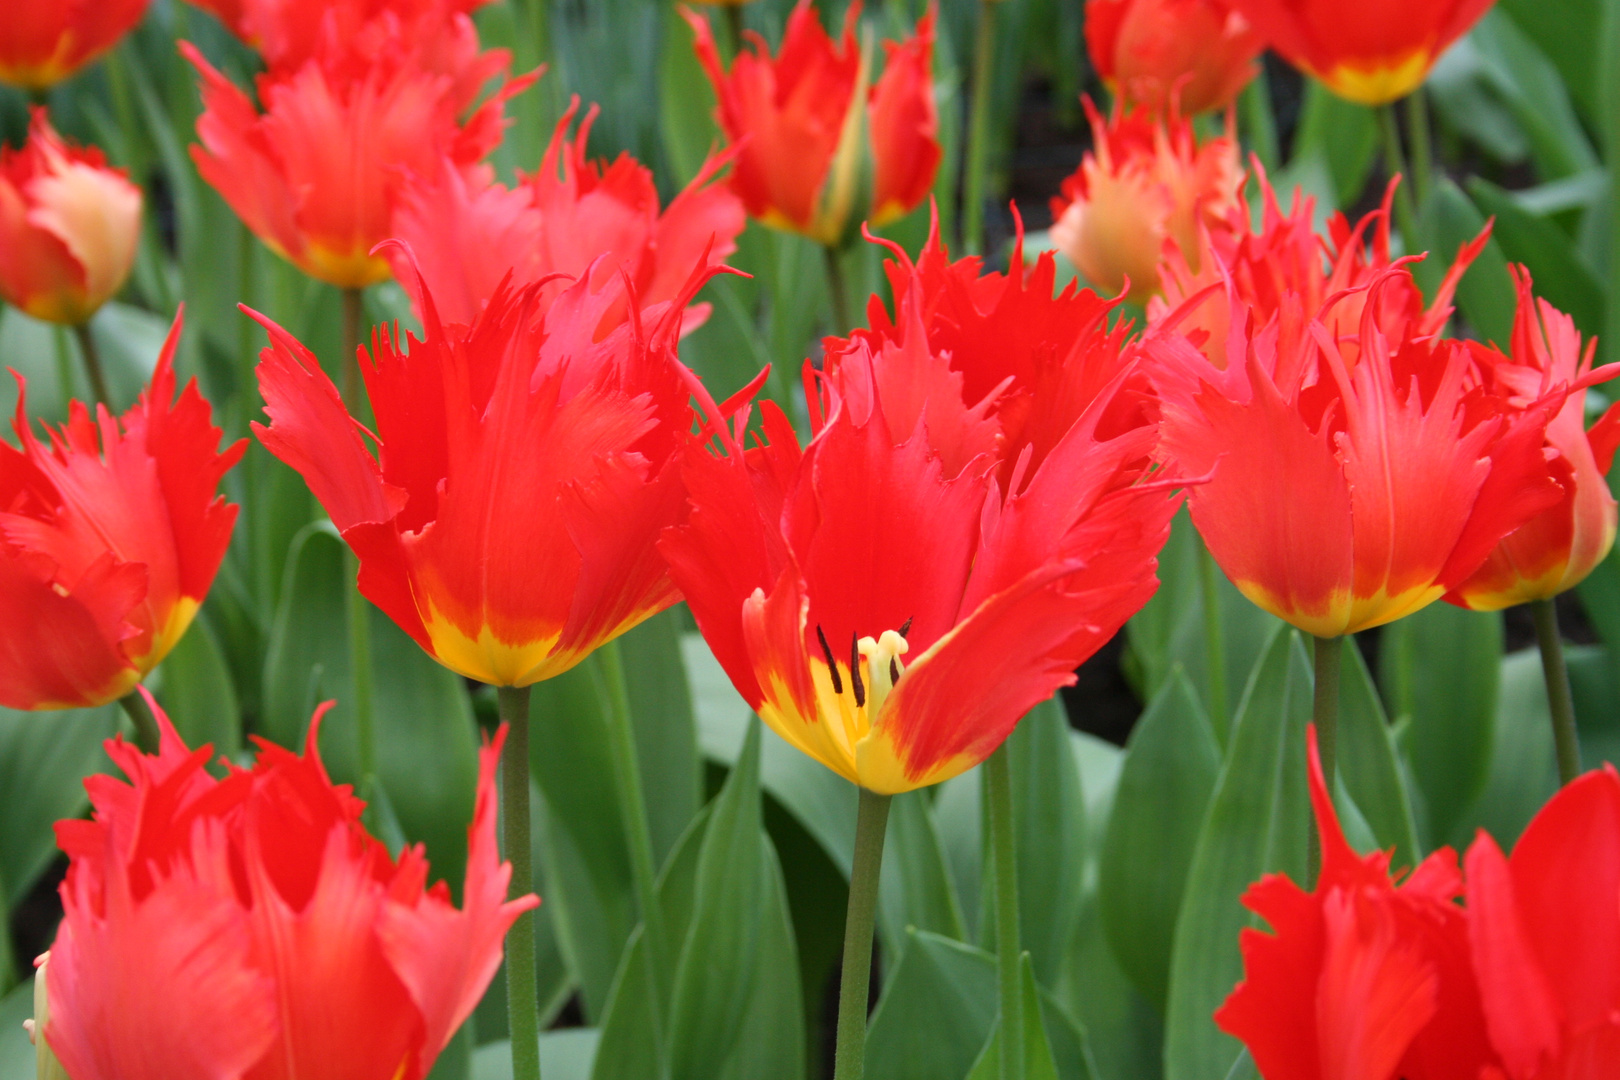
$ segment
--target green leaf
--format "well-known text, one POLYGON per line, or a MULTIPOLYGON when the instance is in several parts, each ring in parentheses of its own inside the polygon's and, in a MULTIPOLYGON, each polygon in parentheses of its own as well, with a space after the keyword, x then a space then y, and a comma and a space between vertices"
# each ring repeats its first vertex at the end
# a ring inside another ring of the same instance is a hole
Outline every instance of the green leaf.
POLYGON ((1620 763, 1620 681, 1620 667, 1615 664, 1611 651, 1604 646, 1571 646, 1566 643, 1565 655, 1570 677, 1584 767, 1592 768, 1603 762, 1620 763))
POLYGON ((1528 138, 1541 179, 1548 180, 1572 175, 1598 164, 1598 158, 1573 109, 1569 92, 1548 55, 1507 16, 1494 10, 1483 17, 1468 39, 1480 56, 1486 78, 1511 111, 1528 138))
MULTIPOLYGON (((1040 998, 1036 988, 1030 956, 1026 952, 1021 961, 1023 992, 1023 1030, 1020 1036, 1023 1042, 1026 1080, 1058 1080, 1059 1075, 1045 1027, 1042 1022, 1040 998)), ((1001 1019, 999 1015, 993 1025, 989 1039, 968 1075, 967 1080, 998 1080, 1001 1074, 1000 1066, 1001 1042, 1003 1035, 1001 1019)))
POLYGON ((703 802, 701 773, 694 715, 681 646, 681 611, 672 609, 652 617, 622 636, 619 640, 655 858, 663 861, 703 802))
MULTIPOLYGON (((1476 207, 1449 178, 1438 178, 1419 213, 1418 231, 1430 248, 1428 256, 1413 268, 1414 276, 1429 297, 1434 295, 1462 245, 1473 240, 1486 224, 1476 207)), ((1516 297, 1499 240, 1494 233, 1457 288, 1457 305, 1478 335, 1488 340, 1508 341, 1516 297)))
POLYGON ((1505 656, 1500 666, 1500 693, 1494 718, 1493 756, 1484 790, 1450 837, 1459 849, 1471 841, 1476 828, 1484 828, 1508 851, 1526 825, 1558 788, 1557 769, 1546 691, 1538 649, 1530 648, 1505 656))
POLYGON ((1599 69, 1600 35, 1594 31, 1601 25, 1603 0, 1565 0, 1552 4, 1529 0, 1501 0, 1499 7, 1541 50, 1558 68, 1566 87, 1591 118, 1599 115, 1599 69))
MULTIPOLYGON (((1468 191, 1483 212, 1496 217, 1495 235, 1508 259, 1528 266, 1534 279, 1537 294, 1573 317, 1579 329, 1588 335, 1603 332, 1606 304, 1602 283, 1580 257, 1571 238, 1555 222, 1529 214, 1509 193, 1478 176, 1468 181, 1468 191)), ((1491 338, 1505 345, 1507 336, 1491 338)))
MULTIPOLYGON (((589 1080, 602 1033, 596 1028, 574 1028, 541 1033, 539 1041, 541 1073, 544 1080, 589 1080)), ((471 1053, 471 1080, 512 1080, 512 1066, 510 1040, 503 1039, 482 1045, 471 1053)))
POLYGON ((896 958, 907 942, 906 930, 913 927, 962 940, 967 936, 954 883, 950 877, 934 821, 928 792, 916 791, 896 796, 891 803, 880 875, 879 909, 885 954, 896 958))
POLYGON ((1355 809, 1365 817, 1379 848, 1395 850, 1394 867, 1416 867, 1421 854, 1414 820, 1387 719, 1366 664, 1352 641, 1341 650, 1341 673, 1339 693, 1338 765, 1339 779, 1355 802, 1355 809))
POLYGON ((1279 629, 1250 678, 1195 853, 1175 931, 1166 1024, 1165 1067, 1166 1080, 1202 1080, 1225 1073, 1238 1049, 1237 1041, 1217 1030, 1211 1016, 1243 975, 1237 935, 1251 920, 1238 901, 1249 885, 1266 873, 1281 871, 1300 881, 1305 864, 1309 817, 1305 762, 1305 731, 1312 707, 1311 667, 1297 632, 1279 629))
POLYGON ((697 60, 693 46, 694 33, 682 17, 663 19, 663 37, 659 68, 659 117, 663 151, 671 166, 675 183, 685 185, 697 174, 711 148, 717 145, 720 136, 713 119, 716 102, 712 87, 697 60))
POLYGON ((222 653, 205 616, 199 616, 164 661, 159 671, 160 687, 159 700, 184 741, 193 748, 211 742, 217 753, 234 758, 241 752, 241 711, 233 683, 222 653))
POLYGON ((1498 669, 1502 648, 1502 615, 1469 611, 1444 603, 1436 603, 1385 627, 1380 640, 1379 679, 1389 711, 1404 729, 1401 747, 1416 783, 1413 809, 1423 850, 1431 850, 1454 839, 1464 813, 1484 788, 1490 766, 1497 711, 1498 669))
POLYGON ((36 1074, 36 1051, 22 1025, 33 1016, 33 980, 31 976, 0 997, 0 1077, 4 1080, 33 1080, 36 1074))
POLYGON ((1205 813, 1221 767, 1220 750, 1209 722, 1183 672, 1178 667, 1150 703, 1132 731, 1102 853, 1098 891, 1102 923, 1115 956, 1138 990, 1162 1010, 1166 1001, 1172 941, 1186 881, 1205 813))
POLYGON ((1308 79, 1305 84, 1304 103, 1292 155, 1296 159, 1319 156, 1326 162, 1339 208, 1351 207, 1359 201, 1374 163, 1379 138, 1377 120, 1373 110, 1338 97, 1317 81, 1308 79))

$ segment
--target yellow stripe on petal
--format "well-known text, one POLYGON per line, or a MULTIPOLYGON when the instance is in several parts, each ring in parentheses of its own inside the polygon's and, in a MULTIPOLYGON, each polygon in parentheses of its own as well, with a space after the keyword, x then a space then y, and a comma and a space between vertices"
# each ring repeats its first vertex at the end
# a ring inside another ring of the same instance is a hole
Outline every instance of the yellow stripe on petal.
POLYGON ((941 783, 958 775, 977 764, 981 759, 971 755, 957 755, 940 762, 919 776, 909 776, 890 734, 881 726, 861 741, 856 750, 856 767, 860 785, 879 794, 894 795, 941 783))
POLYGON ((1349 590, 1336 590, 1320 605, 1304 606, 1296 600, 1280 596, 1261 583, 1249 581, 1235 580, 1234 584, 1244 596, 1257 606, 1309 634, 1322 637, 1333 637, 1345 633, 1352 615, 1352 602, 1349 590))
POLYGON ((476 638, 470 637, 429 603, 424 618, 424 625, 432 643, 435 657, 441 664, 462 675, 496 686, 522 687, 568 670, 587 654, 562 655, 555 652, 561 631, 519 643, 501 641, 487 625, 481 627, 476 638))
POLYGON ((1341 64, 1327 72, 1314 71, 1310 72, 1338 95, 1351 101, 1368 106, 1379 106, 1405 97, 1423 83, 1435 59, 1431 49, 1423 48, 1409 54, 1395 63, 1371 67, 1350 63, 1341 64))
POLYGON ((292 260, 312 276, 340 288, 363 288, 389 279, 392 275, 391 267, 387 260, 358 247, 345 251, 328 247, 317 242, 310 242, 300 258, 292 260))

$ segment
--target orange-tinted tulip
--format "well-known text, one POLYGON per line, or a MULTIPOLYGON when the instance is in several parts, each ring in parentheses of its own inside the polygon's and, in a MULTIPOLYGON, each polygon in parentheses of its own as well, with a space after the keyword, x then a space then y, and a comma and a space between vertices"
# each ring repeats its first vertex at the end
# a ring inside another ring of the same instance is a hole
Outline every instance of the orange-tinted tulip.
POLYGON ((73 148, 53 130, 43 109, 34 109, 27 142, 21 150, 0 149, 0 297, 36 318, 67 324, 82 323, 121 288, 134 263, 141 227, 142 194, 122 170, 107 167, 99 148, 73 148))
POLYGON ((1187 115, 1227 107, 1259 70, 1255 60, 1264 46, 1243 17, 1229 7, 1228 0, 1087 0, 1085 30, 1089 53, 1096 71, 1124 100, 1162 113, 1174 108, 1187 115))
POLYGON ((704 636, 738 691, 782 738, 855 784, 887 795, 941 782, 984 760, 1028 709, 1075 679, 1074 673, 1156 590, 1156 559, 1179 501, 1147 477, 1155 434, 1151 413, 1130 386, 1133 364, 1118 354, 1124 334, 1106 329, 1108 305, 1073 288, 1053 299, 1054 265, 1048 255, 1028 277, 1017 259, 1009 275, 980 275, 977 259, 951 265, 935 239, 919 265, 891 264, 899 309, 846 342, 829 339, 823 371, 805 366, 813 438, 804 450, 782 412, 766 401, 760 446, 743 450, 744 416, 732 427, 707 403, 722 454, 696 444, 684 455, 691 519, 667 531, 660 546, 704 636))
POLYGON ((1191 121, 1173 114, 1161 119, 1146 109, 1118 110, 1106 123, 1088 100, 1086 106, 1096 142, 1075 173, 1063 181, 1061 196, 1052 200, 1052 240, 1092 285, 1110 292, 1119 292, 1129 282, 1130 298, 1141 304, 1160 291, 1159 264, 1167 247, 1174 246, 1196 265, 1200 229, 1225 229, 1244 180, 1236 143, 1228 134, 1198 143, 1191 121))
POLYGON ((1557 383, 1534 403, 1471 383, 1471 354, 1466 344, 1410 332, 1400 340, 1386 336, 1380 316, 1385 304, 1418 294, 1407 271, 1396 268, 1367 285, 1358 332, 1338 338, 1294 297, 1271 321, 1259 323, 1234 299, 1223 370, 1173 330, 1174 312, 1150 334, 1146 348, 1155 356, 1155 380, 1163 399, 1162 451, 1191 475, 1214 474, 1188 495, 1192 519, 1222 570, 1251 601, 1308 633, 1329 638, 1386 623, 1424 607, 1470 577, 1502 538, 1563 498, 1562 467, 1543 455, 1546 426, 1569 387, 1557 383), (1300 334, 1284 335, 1287 326, 1305 327, 1300 334))
MULTIPOLYGON (((433 179, 412 178, 404 188, 394 220, 394 235, 410 247, 392 249, 395 270, 401 280, 412 280, 411 264, 418 267, 440 315, 445 322, 471 323, 508 273, 517 286, 540 282, 542 298, 548 303, 594 263, 599 279, 592 284, 614 290, 633 289, 648 322, 658 322, 661 307, 678 296, 705 252, 716 264, 730 255, 747 220, 742 205, 726 185, 709 183, 724 162, 712 159, 662 213, 652 172, 625 153, 608 166, 586 158, 586 145, 597 110, 590 109, 574 141, 566 137, 578 106, 577 98, 560 120, 538 171, 510 190, 500 184, 470 185, 463 173, 446 164, 433 179)), ((623 301, 607 313, 601 335, 625 320, 623 301)), ((707 304, 690 310, 683 329, 694 329, 707 314, 707 304)))
POLYGON ((241 441, 218 454, 219 433, 193 381, 175 402, 174 353, 181 327, 177 316, 146 393, 121 419, 74 401, 69 422, 44 444, 32 433, 20 398, 14 428, 21 450, 0 440, 0 705, 26 710, 98 705, 120 698, 165 657, 189 626, 207 592, 228 545, 237 510, 215 494, 220 479, 246 449, 241 441))
POLYGON ((110 50, 143 16, 150 0, 18 0, 8 4, 0 25, 0 81, 31 90, 43 90, 64 79, 110 50))
POLYGON ((504 100, 529 84, 533 77, 511 79, 462 120, 486 81, 507 67, 508 55, 499 49, 478 54, 470 20, 435 7, 443 17, 406 22, 389 13, 352 25, 337 18, 341 6, 319 23, 324 29, 311 56, 294 66, 275 66, 256 81, 264 112, 187 42, 180 47, 201 74, 204 107, 196 129, 203 145, 191 147, 199 171, 265 244, 313 277, 343 288, 359 288, 387 279, 390 264, 372 248, 391 235, 391 219, 408 172, 430 177, 449 166, 477 186, 489 182, 489 169, 477 164, 500 140, 504 100))
POLYGON ((1419 87, 1440 55, 1477 22, 1495 0, 1228 0, 1249 21, 1268 46, 1345 98, 1365 105, 1380 105, 1402 97, 1419 87))
POLYGON ((1455 852, 1447 847, 1433 853, 1399 885, 1392 879, 1387 852, 1358 856, 1344 837, 1318 761, 1314 726, 1308 736, 1310 793, 1321 842, 1322 868, 1314 889, 1307 893, 1283 874, 1267 875, 1248 889, 1242 902, 1270 925, 1271 932, 1245 928, 1240 937, 1246 975, 1213 1018, 1221 1028, 1245 1042, 1265 1080, 1477 1080, 1482 1066, 1495 1060, 1486 1042, 1484 1018, 1468 959, 1468 922, 1455 900, 1463 889, 1455 852))
POLYGON ((739 51, 728 74, 724 69, 706 19, 688 10, 683 12, 694 30, 696 51, 718 96, 717 121, 736 149, 730 183, 752 215, 772 227, 802 234, 823 244, 836 247, 854 238, 863 219, 877 228, 913 210, 930 191, 941 157, 931 75, 935 15, 932 9, 918 22, 914 36, 901 43, 885 42, 884 73, 873 84, 870 57, 856 41, 860 4, 850 7, 839 43, 827 35, 810 0, 801 0, 791 13, 779 53, 773 60, 763 40, 753 36, 754 51, 739 51))
POLYGON ((380 460, 372 457, 334 387, 312 355, 283 329, 257 315, 272 337, 258 370, 271 427, 253 426, 267 448, 302 474, 360 561, 359 589, 442 664, 464 675, 498 686, 525 686, 567 670, 599 646, 679 599, 653 546, 661 529, 679 519, 684 503, 678 453, 692 438, 688 394, 676 356, 682 309, 712 269, 694 275, 657 324, 646 328, 634 317, 598 341, 597 330, 622 293, 583 276, 549 304, 542 303, 540 284, 500 288, 470 325, 441 322, 431 294, 417 285, 426 336, 402 351, 384 330, 359 362, 376 416, 380 460))
POLYGON ((87 780, 94 819, 58 822, 58 842, 71 861, 60 890, 65 914, 49 962, 49 1017, 42 1034, 73 1080, 420 1080, 479 1000, 499 965, 503 935, 517 916, 538 903, 533 895, 506 900, 511 868, 497 856, 495 770, 505 729, 483 748, 460 910, 442 881, 427 887, 429 867, 421 846, 406 846, 396 859, 360 822, 364 803, 329 778, 318 754, 319 711, 312 723, 302 757, 260 740, 256 764, 217 780, 205 770, 212 748, 188 749, 153 702, 162 734, 160 753, 148 756, 116 738, 106 748, 130 783, 100 775, 87 780))
POLYGON ((1572 319, 1533 295, 1528 270, 1515 269, 1518 303, 1509 356, 1480 343, 1470 343, 1482 380, 1511 396, 1530 401, 1560 384, 1576 388, 1547 427, 1547 446, 1557 453, 1565 469, 1563 498, 1503 540, 1477 571, 1448 594, 1447 600, 1475 610, 1496 610, 1524 602, 1551 598, 1579 584, 1608 554, 1616 535, 1617 507, 1605 479, 1620 439, 1620 405, 1612 406, 1589 432, 1585 426, 1585 386, 1620 373, 1620 364, 1592 371, 1595 338, 1584 349, 1572 319))

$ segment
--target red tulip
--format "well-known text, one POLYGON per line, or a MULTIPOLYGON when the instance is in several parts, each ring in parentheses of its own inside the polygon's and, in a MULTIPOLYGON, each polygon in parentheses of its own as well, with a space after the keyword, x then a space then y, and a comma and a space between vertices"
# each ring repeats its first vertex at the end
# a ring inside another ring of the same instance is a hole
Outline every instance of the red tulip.
POLYGON ((426 887, 429 868, 421 846, 406 847, 395 860, 360 822, 363 805, 345 785, 332 785, 317 752, 318 710, 302 757, 260 740, 257 764, 218 781, 205 770, 212 748, 190 751, 152 702, 162 732, 161 751, 149 756, 116 738, 106 748, 131 783, 100 775, 86 781, 95 817, 57 823, 58 841, 71 860, 61 891, 65 914, 50 956, 45 1038, 73 1080, 420 1080, 478 1000, 500 964, 503 935, 518 915, 539 903, 533 895, 506 901, 511 868, 496 856, 495 770, 505 732, 483 747, 461 910, 453 906, 445 882, 426 887))
POLYGON ((704 401, 721 454, 695 444, 684 456, 691 518, 666 532, 660 548, 705 637, 739 692, 782 738, 850 780, 878 793, 897 793, 946 780, 986 758, 1028 709, 1074 679, 1074 671, 1154 592, 1156 557, 1179 501, 1146 479, 1155 428, 1122 390, 1130 375, 1093 302, 1051 297, 1052 265, 1045 261, 1026 285, 1021 272, 971 282, 976 264, 946 266, 944 252, 932 243, 925 270, 890 268, 910 278, 895 318, 844 343, 829 339, 824 372, 805 369, 814 436, 803 452, 783 413, 767 401, 760 447, 743 451, 744 416, 730 429, 711 402, 704 401), (1067 424, 1053 440, 1030 418, 1037 393, 1068 389, 1067 424), (1053 338, 1001 351, 993 331, 1026 322, 1055 329, 1053 338), (930 342, 935 334, 986 350, 975 356, 949 355, 930 342), (1094 305, 1090 323, 1064 326, 1066 314, 1094 305), (1017 455, 1005 487, 998 474, 1008 451, 1017 455), (968 388, 986 381, 993 387, 981 398, 968 388), (976 296, 949 295, 970 281, 976 296))
POLYGON ((1515 845, 1511 858, 1505 858, 1493 839, 1481 830, 1466 858, 1469 937, 1490 1040, 1502 1064, 1481 1074, 1481 1080, 1593 1080, 1620 1075, 1620 778, 1611 765, 1570 782, 1542 808, 1515 845))
POLYGON ((43 90, 70 76, 114 47, 120 39, 143 18, 149 0, 23 0, 9 5, 4 19, 0 21, 0 81, 31 90, 43 90))
POLYGON ((1397 268, 1366 285, 1359 332, 1338 338, 1296 296, 1286 300, 1277 316, 1261 324, 1234 298, 1224 370, 1171 330, 1179 316, 1174 312, 1150 334, 1147 349, 1156 359, 1155 379, 1163 399, 1162 452, 1192 475, 1214 474, 1188 496, 1192 519, 1227 576, 1257 605, 1313 635, 1328 637, 1359 631, 1413 613, 1469 578, 1503 537, 1562 498, 1561 468, 1543 455, 1546 425, 1570 387, 1560 384, 1532 403, 1470 384, 1471 358, 1466 344, 1412 333, 1394 340, 1381 327, 1380 313, 1417 292, 1406 270, 1397 268))
POLYGON ((180 48, 202 75, 204 111, 197 124, 202 146, 191 147, 197 168, 265 244, 312 276, 343 288, 360 288, 388 278, 390 265, 372 249, 392 234, 391 219, 408 172, 429 176, 448 166, 476 186, 489 182, 490 171, 477 163, 500 141, 504 100, 533 82, 533 75, 509 80, 461 122, 486 81, 507 67, 505 51, 476 52, 476 37, 465 15, 405 23, 391 13, 357 24, 337 19, 341 6, 324 20, 322 43, 306 61, 274 67, 256 82, 264 112, 186 42, 180 48))
POLYGON ((1343 97, 1362 104, 1379 105, 1402 98, 1421 84, 1440 55, 1478 21, 1494 2, 1490 0, 1229 0, 1272 49, 1343 97))
MULTIPOLYGON (((1364 216, 1354 227, 1337 211, 1329 219, 1326 241, 1315 232, 1315 200, 1296 188, 1289 213, 1284 214, 1262 169, 1259 181, 1263 202, 1260 232, 1252 232, 1250 210, 1241 193, 1220 227, 1203 230, 1196 249, 1168 247, 1160 271, 1164 296, 1148 302, 1149 322, 1159 322, 1175 310, 1178 329, 1196 342, 1215 365, 1224 369, 1232 313, 1242 310, 1260 326, 1289 312, 1313 313, 1353 357, 1371 282, 1385 276, 1392 265, 1390 221, 1397 180, 1387 186, 1380 209, 1364 216)), ((1386 340, 1393 342, 1442 334, 1453 312, 1452 301, 1462 276, 1489 240, 1489 225, 1473 240, 1463 245, 1428 305, 1408 277, 1386 282, 1376 318, 1386 340)), ((1295 349, 1309 322, 1285 318, 1280 327, 1280 347, 1285 353, 1295 349)))
POLYGON ((1061 196, 1052 200, 1052 240, 1091 284, 1114 293, 1129 285, 1131 299, 1141 304, 1160 290, 1158 267, 1166 249, 1179 249, 1194 266, 1198 266, 1200 229, 1219 230, 1226 226, 1244 180, 1236 143, 1228 133, 1199 144, 1190 121, 1173 114, 1161 120, 1144 108, 1116 112, 1106 123, 1087 99, 1095 143, 1076 172, 1063 182, 1061 196))
POLYGON ((1228 0, 1088 0, 1085 13, 1085 31, 1089 54, 1097 73, 1125 100, 1161 113, 1175 109, 1189 115, 1227 107, 1259 70, 1255 61, 1264 46, 1243 17, 1229 7, 1228 0))
POLYGON ((1214 1016, 1218 1027, 1244 1041, 1265 1080, 1476 1080, 1493 1056, 1485 1040, 1485 1023, 1468 961, 1468 923, 1454 900, 1462 889, 1455 851, 1445 848, 1432 854, 1398 886, 1391 877, 1388 852, 1358 856, 1345 839, 1323 778, 1313 726, 1308 735, 1310 792, 1321 842, 1322 870, 1314 889, 1308 893, 1282 874, 1267 875, 1248 889, 1242 902, 1270 924, 1272 933, 1246 928, 1240 935, 1246 975, 1214 1016))
MULTIPOLYGON (((432 294, 442 320, 470 324, 506 274, 519 286, 538 282, 547 303, 595 262, 600 279, 592 284, 621 291, 627 282, 643 306, 645 321, 658 322, 660 308, 675 298, 704 254, 718 263, 735 250, 735 239, 747 223, 743 207, 727 187, 709 183, 725 159, 712 159, 662 213, 652 172, 625 153, 607 167, 586 158, 586 145, 597 110, 588 112, 575 141, 565 137, 578 109, 577 97, 559 122, 537 173, 510 189, 498 184, 470 185, 463 174, 446 163, 432 179, 414 179, 405 186, 393 222, 394 235, 410 247, 392 249, 395 273, 409 281, 413 260, 432 294)), ((625 320, 623 297, 598 331, 604 334, 625 320)), ((707 304, 690 310, 683 329, 692 330, 707 316, 707 304)))
POLYGON ((401 351, 384 328, 360 363, 375 413, 379 459, 373 458, 315 357, 279 326, 255 314, 272 337, 258 370, 271 427, 253 426, 266 448, 302 474, 360 560, 359 589, 441 663, 461 674, 500 686, 525 686, 565 671, 600 646, 678 599, 653 545, 661 529, 679 519, 684 500, 678 453, 690 439, 691 407, 675 354, 683 307, 714 269, 696 272, 656 325, 645 330, 636 315, 598 341, 597 330, 622 293, 593 268, 547 305, 540 284, 499 287, 471 325, 441 322, 431 292, 417 284, 426 335, 401 351))
POLYGON ((44 108, 32 112, 28 141, 20 151, 0 148, 0 296, 37 319, 68 324, 82 323, 121 288, 134 263, 141 227, 142 194, 122 170, 107 167, 99 148, 80 149, 64 142, 51 126, 44 108))
POLYGON ((1515 273, 1519 299, 1509 356, 1479 343, 1469 343, 1483 380, 1510 396, 1529 401, 1547 392, 1555 384, 1574 388, 1547 428, 1546 444, 1565 464, 1564 497, 1502 540, 1478 570, 1446 596, 1449 601, 1477 610, 1496 610, 1528 601, 1551 598, 1577 585, 1608 555, 1616 535, 1617 507, 1605 479, 1620 439, 1620 405, 1612 406, 1589 432, 1585 427, 1585 387, 1620 372, 1620 364, 1592 370, 1595 338, 1582 351, 1580 335, 1571 318, 1533 296, 1529 272, 1521 267, 1515 273))
POLYGON ((837 44, 827 35, 810 0, 801 0, 791 13, 779 53, 772 60, 762 39, 753 36, 754 52, 739 51, 729 74, 724 70, 706 19, 687 9, 682 9, 696 36, 695 48, 719 99, 717 117, 724 134, 736 147, 731 182, 750 214, 773 228, 800 233, 828 246, 838 246, 852 238, 863 219, 877 228, 912 211, 930 191, 941 157, 932 87, 931 64, 935 18, 932 8, 918 23, 913 37, 903 42, 884 42, 886 60, 883 75, 871 83, 870 57, 856 42, 859 2, 847 11, 842 38, 837 44))
POLYGON ((209 406, 191 382, 176 401, 173 359, 182 321, 177 315, 146 393, 120 420, 98 405, 94 418, 83 404, 74 401, 68 423, 42 443, 31 431, 21 392, 14 427, 20 450, 0 441, 0 706, 23 709, 51 709, 99 705, 120 698, 164 658, 188 628, 208 590, 229 543, 237 509, 215 495, 221 476, 242 456, 244 441, 216 453, 220 431, 211 424, 209 406))
POLYGON ((272 72, 289 72, 318 57, 330 58, 347 54, 367 68, 379 57, 404 47, 416 52, 419 65, 442 72, 458 72, 479 62, 478 34, 467 14, 490 0, 190 0, 194 5, 214 13, 236 36, 257 49, 272 72))

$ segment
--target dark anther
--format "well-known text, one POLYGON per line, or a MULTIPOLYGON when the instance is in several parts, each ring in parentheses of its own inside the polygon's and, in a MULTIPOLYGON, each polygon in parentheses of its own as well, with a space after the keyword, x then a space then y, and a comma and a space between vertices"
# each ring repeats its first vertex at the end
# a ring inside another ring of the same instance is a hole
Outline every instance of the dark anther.
POLYGON ((891 678, 891 685, 898 683, 900 677, 900 673, 895 659, 891 658, 889 665, 889 671, 891 678))
POLYGON ((853 693, 858 707, 864 707, 866 699, 865 689, 860 674, 860 659, 857 635, 852 634, 851 680, 853 693))
POLYGON ((913 622, 913 617, 908 617, 899 629, 898 633, 903 639, 907 638, 913 622))
POLYGON ((826 660, 835 693, 840 694, 844 691, 838 665, 834 659, 827 639, 819 623, 816 628, 818 639, 826 660))

